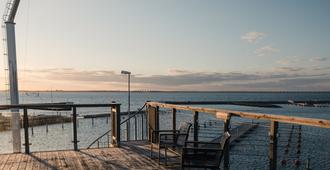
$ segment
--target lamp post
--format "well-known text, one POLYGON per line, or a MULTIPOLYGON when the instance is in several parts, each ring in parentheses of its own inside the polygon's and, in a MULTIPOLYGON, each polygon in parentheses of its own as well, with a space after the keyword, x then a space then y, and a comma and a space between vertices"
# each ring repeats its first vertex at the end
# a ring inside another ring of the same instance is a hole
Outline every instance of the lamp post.
MULTIPOLYGON (((123 70, 122 69, 121 74, 129 75, 128 76, 128 118, 130 115, 130 78, 131 72, 123 70)), ((130 128, 130 120, 128 120, 127 123, 127 140, 131 139, 130 138, 130 132, 129 134, 130 128)))

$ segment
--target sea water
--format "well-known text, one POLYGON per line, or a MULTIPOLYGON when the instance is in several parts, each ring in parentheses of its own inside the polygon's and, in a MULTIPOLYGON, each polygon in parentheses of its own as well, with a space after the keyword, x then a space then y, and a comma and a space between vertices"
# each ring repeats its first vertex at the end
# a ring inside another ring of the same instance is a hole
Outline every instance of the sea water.
MULTIPOLYGON (((131 92, 131 110, 136 110, 143 106, 146 101, 248 101, 262 101, 313 100, 325 100, 330 101, 330 92, 285 92, 281 93, 267 92, 131 92)), ((71 102, 83 104, 95 104, 116 102, 121 104, 121 111, 127 111, 128 107, 128 92, 20 92, 20 103, 42 103, 65 102, 71 102)), ((238 159, 246 165, 250 165, 252 169, 264 169, 267 165, 268 134, 269 126, 265 124, 257 129, 254 135, 249 135, 240 143, 235 144, 231 152, 231 165, 234 169, 240 168, 240 164, 234 163, 238 159)), ((72 123, 64 123, 45 126, 34 127, 32 136, 32 129, 29 130, 30 134, 31 152, 39 151, 73 149, 72 138, 72 123)), ((319 169, 327 169, 330 165, 330 131, 327 129, 304 126, 302 128, 303 136, 302 151, 300 158, 303 162, 311 158, 311 164, 319 169)), ((216 108, 283 115, 325 119, 330 120, 330 107, 300 107, 292 105, 280 105, 282 108, 267 108, 229 105, 200 105, 200 107, 216 108)), ((78 109, 79 119, 78 134, 79 148, 85 148, 95 139, 110 129, 111 122, 107 118, 91 119, 84 119, 80 117, 87 114, 96 114, 109 112, 109 108, 89 108, 87 109, 78 109)), ((278 153, 278 163, 283 159, 293 162, 298 156, 292 148, 289 154, 285 155, 283 149, 287 139, 287 133, 292 125, 284 124, 280 124, 280 138, 278 153)), ((11 131, 0 132, 0 153, 8 153, 12 152, 11 131)), ((160 118, 162 129, 171 128, 171 115, 167 112, 163 112, 160 118)), ((30 110, 29 115, 48 114, 52 115, 59 114, 66 116, 70 116, 71 112, 66 111, 60 112, 55 112, 30 110)), ((177 121, 178 125, 181 121, 192 121, 191 113, 187 112, 178 112, 177 121)), ((200 122, 211 120, 217 120, 214 115, 200 113, 200 122)), ((7 104, 6 93, 0 93, 1 104, 7 104)), ((234 118, 232 122, 256 122, 258 121, 234 118)), ((293 163, 290 163, 283 168, 294 168, 293 163)), ((25 138, 22 130, 22 140, 25 138)), ((266 123, 262 121, 259 123, 266 123)))

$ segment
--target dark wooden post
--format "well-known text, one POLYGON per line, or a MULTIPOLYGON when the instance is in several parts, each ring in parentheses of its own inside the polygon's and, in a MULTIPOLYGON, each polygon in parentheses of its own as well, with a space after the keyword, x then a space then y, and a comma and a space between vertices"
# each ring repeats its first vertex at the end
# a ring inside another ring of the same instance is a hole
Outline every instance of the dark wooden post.
MULTIPOLYGON (((223 167, 224 165, 224 170, 229 170, 230 158, 229 150, 230 148, 229 143, 224 149, 224 162, 223 167)), ((231 115, 229 112, 224 119, 224 132, 230 132, 230 128, 229 130, 230 124, 231 115)), ((228 142, 230 142, 229 140, 228 142)))
POLYGON ((159 107, 153 107, 149 106, 147 107, 148 121, 148 141, 151 142, 158 142, 158 139, 157 138, 153 139, 156 141, 153 141, 152 136, 153 131, 155 130, 159 130, 159 107))
POLYGON ((72 116, 73 121, 72 119, 73 123, 73 138, 74 150, 77 151, 78 151, 78 147, 77 132, 77 114, 76 107, 74 107, 72 108, 73 114, 72 113, 73 118, 72 116))
POLYGON ((172 114, 173 117, 172 122, 172 130, 176 130, 176 111, 178 111, 174 108, 173 107, 172 114))
POLYGON ((194 141, 198 141, 198 122, 199 112, 195 111, 193 115, 193 121, 194 135, 194 141))
POLYGON ((269 135, 270 139, 269 152, 269 169, 272 170, 276 170, 277 166, 277 140, 278 126, 278 122, 274 121, 271 121, 271 123, 269 135))
POLYGON ((28 154, 30 153, 30 149, 29 138, 28 126, 29 128, 28 113, 27 108, 24 108, 24 112, 23 115, 24 113, 23 117, 24 127, 25 143, 25 153, 28 154))
POLYGON ((111 107, 112 129, 112 134, 111 141, 111 145, 116 147, 120 147, 120 105, 118 104, 116 104, 111 107))

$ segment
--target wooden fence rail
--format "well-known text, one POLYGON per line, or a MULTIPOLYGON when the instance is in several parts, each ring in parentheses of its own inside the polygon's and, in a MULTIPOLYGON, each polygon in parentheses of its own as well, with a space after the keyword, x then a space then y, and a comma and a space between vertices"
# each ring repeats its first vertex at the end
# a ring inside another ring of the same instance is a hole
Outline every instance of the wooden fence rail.
MULTIPOLYGON (((219 119, 224 120, 224 132, 229 131, 231 117, 238 117, 250 119, 262 120, 266 120, 270 121, 269 137, 270 141, 269 146, 269 169, 276 170, 277 160, 277 145, 278 139, 277 135, 278 131, 278 122, 285 123, 312 126, 316 127, 325 128, 330 128, 330 120, 298 117, 279 115, 261 113, 245 112, 230 110, 209 108, 188 106, 156 102, 147 102, 146 105, 150 108, 157 108, 157 112, 161 108, 172 109, 173 113, 173 123, 176 118, 175 113, 179 110, 191 111, 193 115, 194 131, 194 141, 198 140, 198 117, 199 113, 207 113, 215 115, 219 119)), ((224 163, 223 165, 225 170, 229 169, 229 148, 225 148, 224 153, 224 163)), ((173 129, 176 126, 173 124, 173 129)))
POLYGON ((171 109, 184 110, 188 111, 197 112, 208 113, 216 115, 217 118, 222 119, 227 119, 228 115, 245 118, 252 119, 256 119, 273 121, 285 123, 289 123, 294 124, 311 126, 325 128, 330 128, 330 120, 322 119, 307 118, 290 116, 278 115, 261 113, 245 112, 231 110, 219 109, 209 108, 197 107, 181 105, 168 104, 155 102, 147 102, 148 107, 149 106, 158 107, 171 109))

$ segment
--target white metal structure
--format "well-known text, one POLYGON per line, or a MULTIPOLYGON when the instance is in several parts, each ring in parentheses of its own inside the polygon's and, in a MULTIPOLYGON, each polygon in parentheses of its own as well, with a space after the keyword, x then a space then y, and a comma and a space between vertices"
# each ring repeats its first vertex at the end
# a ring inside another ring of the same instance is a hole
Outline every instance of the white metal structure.
MULTIPOLYGON (((15 24, 14 21, 20 1, 21 0, 8 0, 3 18, 4 24, 5 22, 6 34, 6 38, 4 39, 7 43, 7 50, 5 54, 8 58, 9 83, 10 101, 11 104, 19 104, 19 97, 18 88, 17 73, 16 50, 15 28, 15 24)), ((12 127, 13 147, 13 151, 14 153, 21 152, 21 146, 20 123, 20 117, 19 110, 15 109, 11 109, 12 115, 12 127)))

